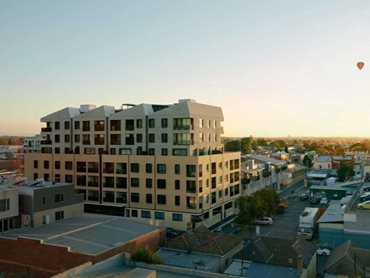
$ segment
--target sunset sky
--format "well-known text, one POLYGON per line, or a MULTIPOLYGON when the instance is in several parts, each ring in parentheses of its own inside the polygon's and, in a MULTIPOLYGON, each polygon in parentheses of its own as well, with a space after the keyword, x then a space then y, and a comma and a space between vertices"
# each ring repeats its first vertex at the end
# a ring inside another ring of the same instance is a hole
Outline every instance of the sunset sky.
POLYGON ((185 98, 194 99, 198 102, 223 107, 225 136, 360 136, 370 136, 370 1, 361 1, 253 0, 203 0, 133 1, 93 0, 28 1, 0 0, 0 135, 32 135, 40 132, 40 117, 68 106, 77 107, 81 104, 112 105, 118 108, 123 103, 143 103, 170 104, 185 98), (355 65, 359 61, 365 61, 365 66, 360 72, 355 65))

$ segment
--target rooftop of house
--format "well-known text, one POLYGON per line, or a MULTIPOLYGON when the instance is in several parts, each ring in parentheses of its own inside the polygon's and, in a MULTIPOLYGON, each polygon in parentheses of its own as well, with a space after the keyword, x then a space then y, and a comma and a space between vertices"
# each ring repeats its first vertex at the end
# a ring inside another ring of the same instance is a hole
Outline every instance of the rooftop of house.
POLYGON ((112 216, 92 214, 80 214, 72 218, 60 220, 54 223, 40 226, 35 228, 23 228, 0 234, 0 237, 14 239, 20 237, 24 237, 38 240, 42 240, 44 244, 49 244, 69 247, 72 251, 84 254, 92 255, 96 255, 123 244, 149 233, 157 230, 160 228, 150 225, 136 222, 125 218, 112 216))
POLYGON ((162 258, 164 265, 170 265, 179 267, 192 268, 196 267, 201 270, 209 271, 215 268, 218 264, 220 259, 220 255, 214 255, 177 250, 165 248, 160 248, 156 253, 162 258))
POLYGON ((331 162, 332 158, 331 156, 324 155, 320 155, 322 156, 319 156, 315 158, 315 162, 327 163, 331 162))
POLYGON ((304 265, 307 266, 315 252, 315 248, 304 240, 299 239, 295 240, 280 239, 265 237, 261 237, 253 241, 249 241, 246 247, 235 256, 236 258, 240 259, 244 259, 258 263, 271 264, 289 267, 296 267, 298 255, 302 255, 304 265))
POLYGON ((343 222, 344 220, 342 209, 340 204, 336 203, 333 203, 329 205, 324 214, 322 215, 318 221, 320 223, 324 223, 343 222))
POLYGON ((271 163, 273 165, 285 165, 286 163, 285 161, 281 160, 280 160, 266 156, 260 155, 249 154, 248 153, 247 158, 252 159, 265 163, 271 163))
POLYGON ((205 226, 201 226, 191 232, 187 232, 180 235, 175 238, 169 242, 166 246, 168 248, 186 251, 196 252, 209 254, 220 255, 225 255, 239 244, 242 242, 233 236, 222 233, 210 232, 205 226))
POLYGON ((356 273, 361 277, 365 277, 366 270, 369 266, 370 258, 370 250, 366 249, 358 248, 354 246, 351 240, 349 240, 344 243, 336 248, 334 250, 331 254, 326 263, 325 268, 326 273, 335 274, 339 275, 344 273, 350 277, 354 277, 356 273), (354 267, 356 264, 356 269, 354 267))

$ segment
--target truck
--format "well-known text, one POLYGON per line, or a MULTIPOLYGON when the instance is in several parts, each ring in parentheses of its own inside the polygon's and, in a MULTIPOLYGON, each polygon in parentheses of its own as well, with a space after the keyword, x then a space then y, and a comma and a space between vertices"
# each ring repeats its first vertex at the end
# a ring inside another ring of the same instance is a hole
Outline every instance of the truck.
POLYGON ((298 236, 300 236, 308 240, 312 240, 313 237, 316 230, 318 218, 320 217, 319 208, 310 207, 306 207, 300 215, 299 217, 298 236))

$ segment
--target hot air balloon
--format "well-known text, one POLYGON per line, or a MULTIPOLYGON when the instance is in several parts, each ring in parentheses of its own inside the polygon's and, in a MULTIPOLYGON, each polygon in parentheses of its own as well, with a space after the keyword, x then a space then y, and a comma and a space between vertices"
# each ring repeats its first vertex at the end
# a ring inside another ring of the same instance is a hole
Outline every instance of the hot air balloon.
POLYGON ((361 61, 357 63, 357 66, 359 70, 363 70, 362 69, 364 66, 365 65, 363 61, 362 63, 361 61))

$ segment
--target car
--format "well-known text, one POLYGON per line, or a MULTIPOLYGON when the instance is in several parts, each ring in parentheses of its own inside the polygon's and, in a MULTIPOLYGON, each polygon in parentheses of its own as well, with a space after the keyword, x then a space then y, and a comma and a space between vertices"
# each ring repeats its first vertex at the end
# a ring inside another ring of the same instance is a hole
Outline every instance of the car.
POLYGON ((322 256, 328 256, 332 253, 331 252, 328 248, 320 247, 316 250, 316 254, 322 256))
POLYGON ((270 217, 260 217, 256 219, 255 222, 257 224, 261 225, 265 225, 272 224, 273 222, 272 218, 270 217))
POLYGON ((323 197, 320 201, 320 205, 327 205, 325 206, 329 205, 329 203, 330 201, 325 197, 323 197))
POLYGON ((288 208, 288 201, 285 199, 280 199, 279 206, 280 206, 284 208, 288 208))
POLYGON ((275 211, 276 214, 284 214, 285 213, 285 209, 283 207, 279 206, 278 206, 275 211))
POLYGON ((360 201, 362 202, 369 201, 370 199, 370 195, 369 194, 365 194, 360 196, 360 201))
POLYGON ((370 209, 370 200, 363 202, 358 204, 357 207, 360 209, 370 209))
POLYGON ((301 193, 299 198, 301 201, 305 201, 305 200, 309 199, 309 195, 305 193, 301 193))
POLYGON ((364 192, 370 192, 370 186, 364 186, 363 191, 364 192))
POLYGON ((310 203, 312 204, 316 204, 320 203, 320 199, 315 197, 313 197, 310 199, 310 203))

